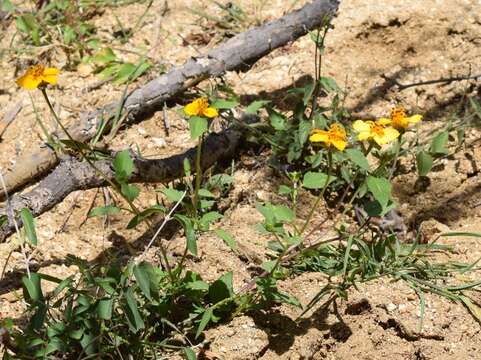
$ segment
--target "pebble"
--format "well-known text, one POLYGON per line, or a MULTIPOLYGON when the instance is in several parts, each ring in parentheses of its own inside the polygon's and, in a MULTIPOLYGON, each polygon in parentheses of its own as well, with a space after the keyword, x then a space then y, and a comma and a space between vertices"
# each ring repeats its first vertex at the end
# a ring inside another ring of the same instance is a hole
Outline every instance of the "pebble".
POLYGON ((162 148, 167 146, 167 144, 165 139, 161 137, 154 137, 153 136, 152 141, 156 147, 162 148))
POLYGON ((388 312, 392 312, 396 310, 397 308, 397 306, 393 303, 389 303, 386 308, 388 312))

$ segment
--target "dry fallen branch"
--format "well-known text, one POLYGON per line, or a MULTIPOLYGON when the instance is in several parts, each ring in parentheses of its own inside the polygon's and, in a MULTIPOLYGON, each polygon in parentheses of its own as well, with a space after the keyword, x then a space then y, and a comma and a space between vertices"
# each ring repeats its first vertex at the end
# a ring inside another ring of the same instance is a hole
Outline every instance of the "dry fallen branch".
MULTIPOLYGON (((210 51, 206 55, 193 58, 188 61, 182 66, 174 69, 130 93, 123 104, 123 113, 125 117, 123 124, 127 125, 141 121, 150 116, 155 112, 162 109, 164 102, 172 99, 187 89, 210 77, 220 76, 227 71, 247 70, 255 62, 275 49, 295 40, 309 31, 319 27, 329 18, 335 15, 339 5, 339 0, 315 0, 300 9, 262 26, 249 30, 234 37, 210 51)), ((59 160, 50 148, 46 147, 32 154, 28 154, 18 159, 14 167, 4 175, 8 191, 12 193, 38 178, 49 171, 57 165, 59 160)), ((82 114, 77 126, 69 129, 74 139, 84 142, 94 138, 101 120, 111 120, 119 108, 119 103, 112 103, 98 110, 82 114)))
MULTIPOLYGON (((81 162, 73 157, 63 161, 32 190, 24 194, 16 194, 10 198, 10 209, 0 209, 0 216, 17 211, 23 208, 29 208, 35 217, 47 211, 59 203, 68 195, 74 191, 90 189, 107 185, 106 181, 86 162, 81 162)), ((134 171, 128 182, 135 183, 165 183, 184 176, 183 163, 186 158, 191 164, 191 168, 195 169, 194 162, 197 148, 193 148, 181 154, 162 159, 146 159, 134 157, 134 171)), ((231 158, 236 154, 244 133, 237 127, 232 127, 220 133, 212 133, 206 139, 203 145, 201 164, 203 169, 207 169, 219 161, 231 158)), ((110 180, 115 181, 114 173, 111 160, 102 160, 95 162, 96 167, 110 180)), ((0 227, 0 243, 15 231, 15 218, 9 217, 8 223, 0 227)), ((250 123, 258 117, 247 115, 240 121, 250 123)), ((21 219, 17 219, 18 224, 21 219)))

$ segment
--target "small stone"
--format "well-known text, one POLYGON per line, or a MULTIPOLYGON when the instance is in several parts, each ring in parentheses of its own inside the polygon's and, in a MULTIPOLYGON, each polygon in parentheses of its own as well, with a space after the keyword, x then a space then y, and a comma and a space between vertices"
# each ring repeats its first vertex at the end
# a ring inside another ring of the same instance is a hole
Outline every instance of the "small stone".
POLYGON ((166 140, 163 138, 159 137, 155 137, 151 139, 153 140, 152 141, 156 147, 163 148, 167 146, 166 140))
POLYGON ((145 129, 141 127, 140 127, 136 130, 138 131, 140 135, 145 136, 147 133, 145 129))
POLYGON ((392 312, 396 310, 397 308, 397 306, 395 304, 391 303, 389 303, 386 307, 386 308, 388 312, 392 312))

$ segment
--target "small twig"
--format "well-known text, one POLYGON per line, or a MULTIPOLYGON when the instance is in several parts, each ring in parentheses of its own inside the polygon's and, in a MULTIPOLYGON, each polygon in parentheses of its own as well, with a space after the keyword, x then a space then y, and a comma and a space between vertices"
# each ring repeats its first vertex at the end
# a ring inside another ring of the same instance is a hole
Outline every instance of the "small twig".
POLYGON ((170 125, 167 112, 167 107, 165 102, 164 101, 163 110, 163 120, 166 136, 169 137, 170 129, 170 125))
POLYGON ((96 190, 89 205, 89 206, 86 211, 81 222, 78 227, 80 229, 86 222, 88 220, 89 214, 93 207, 95 203, 95 201, 99 191, 99 188, 96 188, 96 190))
POLYGON ((3 118, 0 122, 0 127, 4 127, 0 130, 0 141, 9 126, 13 122, 20 111, 22 110, 23 106, 22 101, 20 101, 14 106, 10 109, 7 112, 3 118))
POLYGON ((470 76, 459 76, 453 77, 443 78, 432 80, 423 81, 407 84, 402 84, 395 79, 391 78, 384 74, 380 76, 385 80, 391 82, 399 88, 397 89, 401 91, 411 87, 429 85, 433 84, 444 83, 448 84, 452 82, 458 81, 469 80, 481 80, 481 74, 470 76))
POLYGON ((162 223, 157 230, 146 247, 141 255, 137 258, 136 263, 140 263, 143 258, 158 236, 167 223, 171 218, 172 215, 177 208, 180 204, 186 195, 187 191, 184 191, 181 197, 176 203, 165 217, 162 223))
POLYGON ((80 193, 76 195, 68 211, 68 214, 65 219, 61 226, 60 226, 56 232, 56 234, 58 234, 66 231, 67 225, 67 224, 73 213, 74 208, 77 206, 77 202, 81 194, 82 193, 80 193))

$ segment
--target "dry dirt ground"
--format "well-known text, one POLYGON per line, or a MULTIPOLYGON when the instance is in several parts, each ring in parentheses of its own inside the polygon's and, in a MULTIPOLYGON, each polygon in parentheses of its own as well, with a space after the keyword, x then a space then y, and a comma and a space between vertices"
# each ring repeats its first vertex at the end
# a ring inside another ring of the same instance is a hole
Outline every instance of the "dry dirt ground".
MULTIPOLYGON (((423 130, 430 130, 450 119, 463 101, 465 94, 480 94, 480 83, 472 81, 412 88, 400 91, 384 75, 405 83, 454 75, 481 72, 481 2, 477 0, 411 0, 401 1, 343 0, 328 37, 323 71, 349 90, 347 106, 357 116, 384 116, 392 105, 400 103, 425 115, 423 130)), ((318 308, 297 321, 299 310, 284 305, 258 317, 242 316, 206 332, 210 343, 207 353, 210 358, 231 359, 481 359, 481 327, 462 306, 433 295, 426 296, 426 315, 422 332, 417 332, 420 315, 418 298, 407 285, 380 280, 362 286, 350 292, 348 301, 339 303, 335 310, 318 308)), ((403 215, 413 223, 422 227, 428 236, 447 231, 481 232, 481 147, 479 130, 468 130, 466 138, 468 146, 454 156, 446 159, 429 175, 430 184, 422 190, 415 186, 416 177, 413 173, 396 178, 394 190, 403 215)), ((35 258, 39 270, 57 276, 64 276, 76 270, 63 264, 66 254, 74 254, 91 261, 109 256, 111 249, 129 246, 140 252, 146 244, 141 230, 125 230, 126 216, 116 216, 106 225, 98 218, 85 220, 90 204, 97 193, 96 205, 103 204, 102 193, 93 190, 72 194, 52 210, 38 218, 39 250, 35 258)), ((252 159, 245 157, 236 163, 229 205, 220 225, 234 235, 245 257, 239 258, 214 236, 204 236, 200 241, 200 256, 189 260, 189 266, 202 274, 206 280, 212 280, 227 271, 233 271, 237 290, 251 278, 250 267, 264 259, 265 239, 252 228, 262 217, 254 209, 255 201, 276 200, 277 177, 261 162, 252 167, 252 159)), ((189 9, 195 6, 216 14, 219 9, 210 1, 169 0, 169 10, 163 17, 159 17, 165 1, 156 0, 142 22, 142 27, 122 49, 152 48, 148 56, 168 66, 182 64, 186 59, 214 45, 219 38, 200 27, 201 21, 189 9)), ((226 79, 246 100, 255 95, 275 99, 279 89, 292 86, 300 77, 313 72, 314 46, 307 36, 263 58, 247 73, 226 75, 226 79)), ((41 143, 31 103, 26 92, 15 85, 14 66, 22 67, 30 57, 8 53, 1 58, 0 89, 0 118, 20 100, 24 107, 0 142, 0 165, 2 170, 9 167, 18 155, 32 150, 41 143)), ((179 152, 191 145, 185 121, 179 116, 178 108, 169 109, 171 132, 167 137, 164 131, 161 114, 123 131, 114 141, 113 148, 139 147, 145 155, 165 156, 179 152)), ((105 84, 98 89, 85 93, 84 89, 98 81, 96 75, 83 71, 63 71, 57 89, 52 91, 54 101, 63 119, 74 121, 78 114, 119 98, 123 88, 105 84)), ((23 268, 21 252, 13 251, 3 277, 0 281, 0 307, 2 316, 18 317, 25 305, 19 300, 18 272, 23 268)), ((277 18, 291 8, 303 5, 304 1, 271 0, 267 1, 238 0, 237 4, 245 10, 252 24, 277 18)), ((101 34, 111 36, 115 15, 125 24, 135 23, 145 9, 145 4, 133 4, 125 7, 110 9, 93 19, 101 34)), ((281 287, 306 304, 326 281, 320 274, 305 274, 283 282, 281 287)), ((481 257, 480 239, 460 237, 442 239, 457 249, 451 260, 472 262, 481 257)), ((61 68, 66 64, 62 52, 55 47, 47 51, 52 65, 61 68)), ((145 205, 155 202, 154 191, 159 186, 145 186, 140 201, 145 205)), ((0 269, 15 245, 11 240, 0 245, 0 269)), ((169 250, 174 254, 182 249, 184 238, 178 234, 169 243, 169 250)), ((38 93, 32 93, 37 109, 48 119, 48 114, 38 93)), ((12 35, 3 37, 1 47, 7 48, 12 35)), ((124 51, 118 52, 127 59, 136 56, 124 51)), ((303 201, 307 209, 312 199, 306 195, 303 201)), ((14 35, 12 24, 6 31, 14 35)))

